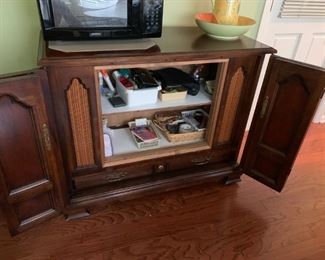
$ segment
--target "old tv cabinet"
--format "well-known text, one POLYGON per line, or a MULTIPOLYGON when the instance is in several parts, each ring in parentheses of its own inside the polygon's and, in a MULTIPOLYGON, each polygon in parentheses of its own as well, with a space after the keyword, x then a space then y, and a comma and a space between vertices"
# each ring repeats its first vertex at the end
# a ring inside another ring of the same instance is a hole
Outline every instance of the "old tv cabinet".
POLYGON ((289 174, 298 151, 318 103, 324 91, 325 73, 323 69, 273 56, 274 49, 246 37, 232 42, 224 42, 211 39, 204 35, 196 28, 166 28, 161 39, 156 40, 157 46, 146 51, 86 53, 63 53, 40 47, 40 61, 41 69, 15 77, 3 77, 0 82, 0 191, 1 205, 11 233, 16 234, 51 217, 62 213, 70 217, 84 215, 96 206, 115 200, 122 200, 184 187, 200 183, 225 179, 229 183, 238 181, 242 172, 280 192, 289 174), (152 70, 165 67, 176 67, 188 72, 195 70, 199 66, 212 72, 213 95, 208 95, 202 88, 198 96, 189 96, 183 101, 159 102, 153 105, 113 108, 99 90, 98 72, 101 68, 109 71, 119 68, 147 68, 152 70), (155 113, 163 111, 189 110, 203 108, 209 115, 204 138, 170 144, 162 135, 158 146, 147 150, 141 150, 136 147, 125 126, 128 121, 143 117, 152 118, 155 113), (272 54, 251 128, 240 163, 238 156, 263 60, 266 54, 272 54), (103 122, 110 128, 113 156, 105 153, 103 122))

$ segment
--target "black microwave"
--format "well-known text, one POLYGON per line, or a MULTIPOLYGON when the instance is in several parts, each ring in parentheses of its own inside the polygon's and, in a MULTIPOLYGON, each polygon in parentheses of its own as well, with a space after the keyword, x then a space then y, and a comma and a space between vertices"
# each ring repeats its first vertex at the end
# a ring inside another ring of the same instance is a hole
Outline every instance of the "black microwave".
POLYGON ((78 40, 107 39, 127 39, 161 37, 163 10, 163 0, 37 0, 38 4, 44 38, 46 41, 61 40, 65 41, 78 40))

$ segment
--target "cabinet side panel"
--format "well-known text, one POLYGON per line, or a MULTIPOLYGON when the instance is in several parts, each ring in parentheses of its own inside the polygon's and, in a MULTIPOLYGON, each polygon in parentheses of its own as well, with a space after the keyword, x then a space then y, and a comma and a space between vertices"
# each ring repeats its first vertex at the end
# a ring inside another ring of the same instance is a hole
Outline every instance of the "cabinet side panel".
POLYGON ((82 167, 94 164, 93 141, 92 136, 90 116, 90 112, 87 89, 80 83, 78 79, 73 79, 70 87, 67 92, 67 101, 71 128, 73 139, 75 151, 76 163, 77 167, 82 167))
MULTIPOLYGON (((92 66, 74 67, 55 66, 47 68, 50 85, 50 90, 52 98, 58 134, 65 170, 71 182, 74 174, 95 172, 101 169, 100 146, 99 138, 98 119, 96 100, 96 91, 95 86, 94 71, 92 66)), ((74 187, 70 186, 71 190, 74 187)))
POLYGON ((224 112, 225 116, 221 125, 219 133, 217 137, 218 142, 223 143, 229 142, 231 138, 232 131, 233 125, 234 127, 236 113, 236 109, 238 106, 240 98, 240 96, 242 92, 243 84, 245 79, 244 72, 242 67, 241 67, 236 70, 236 71, 231 78, 231 79, 228 92, 228 96, 225 107, 224 112))
POLYGON ((252 102, 256 88, 262 64, 264 59, 264 55, 254 55, 252 56, 248 56, 230 59, 228 70, 225 82, 225 90, 222 98, 220 111, 218 117, 217 127, 213 145, 215 149, 219 149, 223 147, 232 147, 234 151, 232 158, 235 162, 236 161, 244 133, 252 102))

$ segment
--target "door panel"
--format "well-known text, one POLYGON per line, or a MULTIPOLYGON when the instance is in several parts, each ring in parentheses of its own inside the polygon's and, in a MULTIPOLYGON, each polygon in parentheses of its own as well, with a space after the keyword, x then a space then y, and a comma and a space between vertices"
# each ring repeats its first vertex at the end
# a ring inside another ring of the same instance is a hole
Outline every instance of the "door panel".
POLYGON ((280 33, 278 34, 274 34, 273 38, 274 37, 272 46, 278 50, 281 50, 281 56, 292 59, 294 59, 297 53, 298 47, 300 43, 301 39, 301 34, 299 33, 280 33))
POLYGON ((43 193, 31 199, 24 201, 20 203, 16 203, 14 207, 18 217, 22 222, 27 220, 42 213, 49 211, 53 211, 54 206, 51 200, 50 194, 48 193, 43 193))
POLYGON ((36 74, 31 74, 14 78, 0 79, 0 127, 0 200, 5 215, 8 221, 8 225, 11 233, 15 234, 25 229, 50 217, 58 214, 59 206, 63 203, 57 193, 54 176, 58 174, 54 151, 54 145, 48 124, 48 120, 42 90, 41 77, 36 74))
POLYGON ((245 148, 242 161, 242 166, 246 174, 276 190, 281 191, 290 172, 294 161, 317 106, 322 96, 325 86, 325 70, 321 68, 297 62, 274 56, 271 58, 262 89, 245 148))
POLYGON ((34 123, 35 121, 35 114, 33 112, 31 107, 17 101, 11 96, 5 95, 0 98, 0 116, 1 120, 0 135, 0 153, 2 170, 4 174, 5 182, 7 183, 9 191, 19 188, 33 182, 40 180, 44 178, 40 147, 40 141, 34 136, 38 136, 37 129, 34 123), (15 145, 18 143, 22 144, 26 142, 28 139, 28 145, 15 145), (20 163, 12 163, 13 160, 19 160, 20 163), (23 177, 21 174, 21 169, 25 169, 23 177), (21 154, 22 157, 18 158, 17 154, 21 154))

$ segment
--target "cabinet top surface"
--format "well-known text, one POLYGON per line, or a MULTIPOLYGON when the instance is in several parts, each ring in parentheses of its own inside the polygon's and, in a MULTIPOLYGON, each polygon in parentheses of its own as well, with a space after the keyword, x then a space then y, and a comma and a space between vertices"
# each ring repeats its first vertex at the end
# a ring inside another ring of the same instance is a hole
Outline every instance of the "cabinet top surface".
POLYGON ((92 52, 66 53, 53 50, 46 47, 40 47, 40 65, 49 65, 57 63, 69 63, 70 65, 78 60, 78 65, 84 61, 88 66, 90 62, 95 64, 99 64, 108 58, 114 57, 115 58, 132 57, 154 57, 179 56, 190 56, 192 57, 206 55, 213 55, 217 58, 226 58, 247 55, 247 53, 272 53, 276 52, 273 48, 245 36, 241 36, 238 40, 232 41, 222 41, 213 39, 204 34, 198 27, 165 27, 163 30, 162 37, 152 39, 157 45, 145 51, 126 51, 104 52, 92 52))

